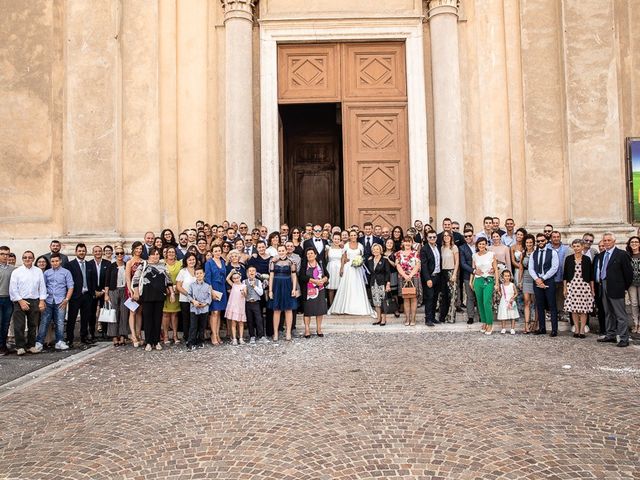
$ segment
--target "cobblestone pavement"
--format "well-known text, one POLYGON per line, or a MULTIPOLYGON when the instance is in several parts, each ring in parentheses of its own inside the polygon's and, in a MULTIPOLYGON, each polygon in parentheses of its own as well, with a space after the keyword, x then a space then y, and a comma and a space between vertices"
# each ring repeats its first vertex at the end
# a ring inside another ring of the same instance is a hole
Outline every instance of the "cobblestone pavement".
POLYGON ((146 353, 132 348, 112 349, 12 394, 0 402, 0 478, 23 479, 205 478, 344 479, 386 478, 519 479, 640 478, 640 349, 595 343, 595 336, 580 341, 564 334, 555 339, 544 337, 421 332, 377 334, 335 334, 276 345, 210 347, 190 353, 179 347, 146 353))

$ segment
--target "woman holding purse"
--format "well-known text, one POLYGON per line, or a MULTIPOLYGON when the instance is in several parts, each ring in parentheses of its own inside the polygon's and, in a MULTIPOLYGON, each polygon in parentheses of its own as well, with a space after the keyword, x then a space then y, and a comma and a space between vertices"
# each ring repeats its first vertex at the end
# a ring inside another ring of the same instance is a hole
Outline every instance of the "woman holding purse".
POLYGON ((417 306, 422 300, 422 293, 420 277, 421 264, 420 260, 419 253, 413 250, 413 240, 410 236, 405 236, 402 245, 402 249, 396 253, 396 266, 399 277, 399 286, 404 302, 405 321, 404 326, 415 326, 417 306))
POLYGON ((377 316, 377 321, 372 324, 382 326, 386 325, 386 312, 383 308, 386 297, 391 290, 390 278, 391 268, 388 260, 383 255, 383 250, 381 245, 377 244, 373 244, 371 248, 372 255, 367 262, 367 267, 370 273, 369 280, 369 285, 372 300, 377 316))

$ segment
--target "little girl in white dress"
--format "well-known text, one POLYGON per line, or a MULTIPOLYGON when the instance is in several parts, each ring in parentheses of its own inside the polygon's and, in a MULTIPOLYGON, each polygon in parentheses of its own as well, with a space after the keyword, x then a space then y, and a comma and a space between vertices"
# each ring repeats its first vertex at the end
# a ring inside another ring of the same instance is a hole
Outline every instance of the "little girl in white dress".
POLYGON ((501 296, 497 314, 498 321, 501 321, 501 334, 506 334, 506 322, 511 319, 511 327, 510 334, 515 335, 515 323, 519 316, 516 300, 517 294, 517 289, 515 285, 512 281, 510 270, 504 270, 501 275, 501 279, 500 292, 501 296))

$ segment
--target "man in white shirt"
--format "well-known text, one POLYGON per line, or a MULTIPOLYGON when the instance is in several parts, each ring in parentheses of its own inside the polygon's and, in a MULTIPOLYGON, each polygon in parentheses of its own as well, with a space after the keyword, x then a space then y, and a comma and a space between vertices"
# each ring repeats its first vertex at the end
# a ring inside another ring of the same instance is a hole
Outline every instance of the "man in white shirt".
POLYGON ((487 245, 490 246, 492 245, 491 235, 493 232, 493 217, 489 216, 485 216, 483 220, 484 230, 479 232, 476 236, 475 240, 477 241, 480 238, 485 238, 487 241, 487 245))
POLYGON ((510 247, 514 244, 516 240, 515 229, 515 223, 513 219, 509 218, 505 222, 506 231, 501 237, 501 242, 508 247, 510 247))
POLYGON ((12 318, 17 355, 24 355, 27 349, 32 353, 37 353, 35 346, 36 336, 41 313, 45 308, 45 301, 47 297, 47 290, 42 270, 32 265, 36 256, 30 251, 25 251, 22 255, 23 265, 12 272, 9 289, 11 301, 15 302, 12 318), (25 342, 25 323, 28 327, 28 337, 25 342))

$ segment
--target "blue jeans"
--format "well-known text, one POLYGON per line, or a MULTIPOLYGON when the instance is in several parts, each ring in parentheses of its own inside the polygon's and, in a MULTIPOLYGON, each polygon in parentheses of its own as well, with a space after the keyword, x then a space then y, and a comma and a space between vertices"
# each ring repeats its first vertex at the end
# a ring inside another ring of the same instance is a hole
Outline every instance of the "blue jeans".
POLYGON ((41 344, 44 344, 44 340, 46 336, 49 325, 53 317, 55 329, 55 335, 56 343, 63 341, 64 331, 65 308, 60 308, 58 304, 53 303, 53 304, 46 303, 44 312, 42 313, 42 317, 36 341, 41 344))
POLYGON ((6 349, 6 345, 9 327, 13 311, 13 304, 9 297, 1 297, 0 300, 0 350, 6 349))

